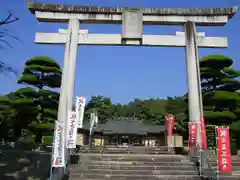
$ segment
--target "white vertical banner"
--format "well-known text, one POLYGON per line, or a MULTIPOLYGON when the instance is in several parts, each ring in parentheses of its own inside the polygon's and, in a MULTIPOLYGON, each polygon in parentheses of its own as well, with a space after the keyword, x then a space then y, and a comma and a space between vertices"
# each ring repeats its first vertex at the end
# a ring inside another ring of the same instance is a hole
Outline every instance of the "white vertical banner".
POLYGON ((55 128, 53 146, 54 144, 53 150, 52 167, 65 167, 65 156, 64 151, 65 145, 64 141, 65 143, 64 137, 65 139, 64 132, 64 123, 61 123, 57 121, 55 123, 55 128))
POLYGON ((92 113, 90 115, 90 134, 94 133, 93 132, 94 126, 96 126, 98 123, 98 117, 96 112, 92 113))
POLYGON ((79 96, 80 97, 76 97, 76 111, 77 127, 79 128, 83 128, 83 123, 84 113, 86 102, 86 98, 79 96))
POLYGON ((99 115, 95 114, 95 122, 96 126, 98 123, 98 116, 99 115))
POLYGON ((90 116, 90 134, 92 134, 93 129, 95 122, 95 113, 91 113, 90 116))
POLYGON ((69 112, 68 116, 67 127, 67 134, 66 147, 70 149, 75 148, 76 148, 77 134, 77 125, 76 112, 74 111, 70 112, 69 112))

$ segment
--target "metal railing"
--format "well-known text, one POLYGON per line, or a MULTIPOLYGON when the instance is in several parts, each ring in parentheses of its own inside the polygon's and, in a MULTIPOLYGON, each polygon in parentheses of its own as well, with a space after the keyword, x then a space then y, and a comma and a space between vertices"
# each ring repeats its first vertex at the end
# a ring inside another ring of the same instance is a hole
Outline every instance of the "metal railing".
POLYGON ((201 148, 197 142, 196 145, 193 149, 189 151, 191 157, 196 159, 199 167, 200 176, 204 179, 211 180, 217 180, 217 173, 213 168, 209 162, 209 158, 207 154, 204 149, 201 148))

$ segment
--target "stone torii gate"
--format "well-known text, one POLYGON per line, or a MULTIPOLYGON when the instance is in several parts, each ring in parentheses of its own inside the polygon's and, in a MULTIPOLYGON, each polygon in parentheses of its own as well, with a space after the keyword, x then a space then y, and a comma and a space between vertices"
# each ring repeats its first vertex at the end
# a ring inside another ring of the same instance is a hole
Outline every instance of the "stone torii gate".
MULTIPOLYGON (((28 0, 28 8, 36 17, 40 22, 57 22, 68 23, 68 30, 61 30, 57 33, 36 33, 35 42, 41 44, 65 44, 65 51, 64 64, 58 114, 58 121, 64 123, 67 119, 67 113, 71 111, 73 102, 74 94, 75 79, 77 52, 79 45, 96 45, 127 46, 155 46, 182 47, 186 47, 186 56, 188 80, 189 116, 190 121, 196 122, 200 123, 202 104, 200 88, 200 82, 198 56, 198 47, 209 48, 226 48, 228 45, 226 37, 206 37, 204 33, 196 33, 196 26, 223 26, 233 17, 238 8, 130 8, 110 7, 88 6, 75 6, 55 4, 36 3, 28 0), (88 30, 80 30, 80 25, 85 23, 100 24, 122 24, 122 34, 88 34, 88 30), (143 25, 179 25, 185 27, 185 32, 178 32, 174 35, 143 35, 143 25)), ((200 146, 201 137, 199 136, 198 141, 200 146)))

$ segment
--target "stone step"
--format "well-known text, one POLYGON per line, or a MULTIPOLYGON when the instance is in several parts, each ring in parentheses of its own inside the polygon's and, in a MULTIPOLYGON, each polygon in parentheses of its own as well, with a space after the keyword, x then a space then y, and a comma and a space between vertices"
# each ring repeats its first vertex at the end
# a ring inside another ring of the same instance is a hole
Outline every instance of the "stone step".
POLYGON ((83 166, 79 165, 70 165, 71 171, 72 172, 78 172, 83 171, 86 169, 106 169, 113 170, 111 169, 124 170, 133 170, 131 171, 138 170, 151 170, 149 171, 158 170, 170 170, 168 169, 175 170, 181 170, 185 171, 189 170, 189 171, 193 170, 197 170, 197 167, 191 165, 175 166, 162 166, 164 165, 158 166, 154 166, 146 165, 142 166, 140 165, 136 166, 130 165, 125 165, 121 166, 117 164, 107 165, 96 165, 94 164, 90 165, 84 164, 83 166))
MULTIPOLYGON (((240 162, 232 162, 232 166, 234 167, 235 166, 239 167, 240 166, 240 162)), ((217 162, 215 161, 209 161, 209 164, 213 165, 211 166, 216 166, 217 164, 217 162)))
MULTIPOLYGON (((234 171, 237 170, 235 171, 240 171, 240 166, 232 166, 232 170, 234 171)), ((213 170, 214 169, 217 169, 217 166, 215 164, 214 166, 212 165, 213 170)))
POLYGON ((91 156, 108 156, 112 157, 116 156, 137 157, 161 157, 165 158, 164 157, 168 158, 166 157, 171 157, 180 158, 185 157, 187 156, 176 154, 165 154, 161 155, 155 154, 156 155, 152 154, 154 155, 150 154, 152 155, 146 154, 121 154, 123 153, 115 154, 99 153, 98 154, 94 153, 87 153, 89 154, 81 153, 76 153, 75 155, 91 156))
MULTIPOLYGON (((231 173, 221 173, 220 171, 219 176, 220 177, 222 178, 219 178, 223 180, 224 178, 229 179, 233 178, 234 179, 238 179, 239 180, 240 178, 239 179, 240 175, 240 172, 239 171, 240 169, 237 169, 235 170, 233 167, 233 172, 231 173)), ((217 176, 217 172, 216 167, 212 167, 213 170, 215 170, 216 178, 217 176)))
MULTIPOLYGON (((240 176, 240 170, 239 172, 240 169, 234 169, 236 170, 233 169, 232 173, 221 173, 220 171, 219 176, 220 177, 230 177, 234 178, 238 177, 239 180, 240 178, 239 179, 240 176)), ((217 173, 217 171, 215 170, 216 175, 217 173)))
POLYGON ((90 148, 88 147, 90 146, 81 146, 80 150, 81 149, 108 149, 112 150, 117 149, 134 149, 134 150, 138 149, 142 150, 143 149, 160 149, 167 150, 170 148, 167 146, 124 146, 126 147, 119 145, 121 146, 111 145, 104 145, 106 146, 101 147, 103 146, 97 146, 90 148))
MULTIPOLYGON (((232 160, 235 160, 240 161, 240 156, 232 156, 232 160)), ((212 155, 207 156, 211 159, 216 159, 218 157, 214 155, 212 155)))
MULTIPOLYGON (((212 161, 216 161, 218 160, 214 158, 210 158, 207 160, 212 161)), ((232 162, 240 162, 240 160, 234 159, 232 159, 232 162)))
MULTIPOLYGON (((219 175, 219 180, 239 180, 240 178, 239 179, 240 176, 238 175, 230 175, 232 176, 226 175, 228 176, 224 175, 219 175)), ((216 175, 213 179, 217 180, 217 176, 216 175)))
POLYGON ((82 175, 76 174, 70 176, 70 180, 81 180, 79 179, 86 180, 124 180, 200 180, 200 177, 197 175, 128 175, 124 174, 120 175, 115 175, 97 174, 84 174, 84 176, 82 175))
POLYGON ((110 161, 80 161, 80 164, 86 165, 87 164, 105 165, 117 164, 120 165, 145 165, 162 166, 180 166, 193 165, 193 166, 196 165, 192 162, 164 162, 166 161, 162 162, 146 161, 136 161, 138 160, 134 161, 114 161, 108 160, 110 161))
POLYGON ((83 153, 98 153, 113 154, 120 154, 118 153, 125 154, 144 154, 142 153, 149 154, 174 154, 174 152, 162 151, 128 151, 130 150, 124 151, 109 151, 93 150, 82 150, 78 152, 83 153))
POLYGON ((90 149, 87 147, 82 147, 79 151, 79 152, 84 153, 103 153, 112 154, 116 153, 127 154, 137 154, 141 153, 150 154, 172 154, 174 153, 173 149, 169 149, 169 148, 165 146, 161 147, 147 147, 138 146, 134 147, 124 147, 120 148, 116 147, 95 147, 90 149))
POLYGON ((152 148, 146 147, 129 147, 117 148, 115 147, 111 148, 107 148, 96 147, 92 148, 81 148, 78 150, 107 150, 111 151, 118 150, 128 150, 141 151, 156 150, 161 150, 166 151, 171 150, 174 148, 162 147, 150 147, 152 148))
MULTIPOLYGON (((219 173, 220 176, 228 177, 228 176, 232 177, 236 176, 240 177, 240 173, 239 172, 237 173, 233 172, 231 173, 219 173)), ((239 179, 240 179, 240 178, 239 177, 239 179)))
POLYGON ((228 176, 220 175, 219 178, 219 180, 239 180, 240 178, 239 179, 240 176, 228 176))
POLYGON ((152 151, 150 150, 164 151, 173 150, 173 149, 165 147, 163 148, 157 148, 159 147, 153 148, 143 148, 145 147, 141 148, 139 148, 133 147, 135 148, 83 148, 79 150, 100 150, 115 151, 124 151, 128 150, 133 151, 152 151))
POLYGON ((104 154, 105 155, 97 154, 98 155, 90 154, 92 155, 86 154, 88 155, 81 154, 79 157, 80 160, 83 161, 101 161, 99 160, 106 161, 110 161, 108 160, 117 161, 143 161, 143 162, 147 161, 160 162, 158 161, 165 162, 179 162, 186 161, 187 158, 183 156, 175 155, 159 155, 155 156, 147 155, 149 156, 144 155, 140 156, 128 155, 121 155, 123 154, 118 155, 114 155, 104 154))
MULTIPOLYGON (((240 159, 232 159, 233 162, 239 162, 240 160, 240 159)), ((216 161, 217 158, 207 158, 210 160, 216 161)))
POLYGON ((156 148, 152 147, 151 148, 147 147, 139 147, 141 148, 137 147, 130 147, 118 148, 114 147, 116 148, 112 147, 114 148, 81 148, 78 150, 105 150, 112 151, 117 150, 115 151, 122 150, 124 151, 125 150, 141 151, 156 150, 160 150, 164 151, 173 150, 173 147, 172 149, 167 147, 154 147, 156 148))
POLYGON ((123 175, 121 174, 128 175, 197 175, 199 174, 198 171, 194 170, 191 171, 191 170, 186 171, 180 170, 181 171, 177 170, 170 169, 168 170, 148 170, 128 170, 108 169, 85 169, 84 171, 80 172, 76 172, 70 171, 72 176, 76 175, 80 175, 79 176, 86 174, 90 174, 109 175, 123 175))

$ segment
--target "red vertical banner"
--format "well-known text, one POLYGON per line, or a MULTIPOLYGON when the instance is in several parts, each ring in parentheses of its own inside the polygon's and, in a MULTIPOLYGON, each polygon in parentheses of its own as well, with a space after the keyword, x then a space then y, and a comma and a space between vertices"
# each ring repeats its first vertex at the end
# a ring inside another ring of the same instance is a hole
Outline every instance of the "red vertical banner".
POLYGON ((190 122, 189 125, 189 139, 188 144, 189 150, 190 150, 196 147, 197 137, 198 123, 192 122, 190 122))
POLYGON ((227 127, 218 127, 217 130, 218 141, 217 139, 218 147, 218 167, 220 172, 232 172, 232 160, 230 146, 230 137, 229 128, 227 127))
POLYGON ((175 120, 174 116, 170 116, 168 119, 168 136, 173 136, 173 133, 175 120))
POLYGON ((169 114, 165 115, 165 119, 164 117, 166 127, 167 127, 168 136, 173 136, 173 131, 175 122, 175 118, 172 114, 169 114))
POLYGON ((207 144, 206 129, 204 117, 201 117, 201 130, 202 144, 202 148, 205 149, 207 148, 207 144))

